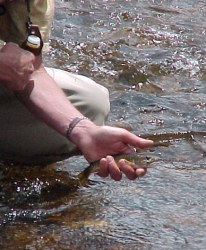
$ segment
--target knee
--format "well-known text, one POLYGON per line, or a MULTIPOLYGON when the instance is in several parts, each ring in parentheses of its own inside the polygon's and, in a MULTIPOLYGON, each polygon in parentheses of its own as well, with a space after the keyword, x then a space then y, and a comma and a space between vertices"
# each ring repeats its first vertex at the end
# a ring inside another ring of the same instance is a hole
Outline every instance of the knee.
POLYGON ((86 76, 73 74, 62 70, 51 68, 47 68, 48 73, 53 77, 59 87, 63 90, 67 97, 78 110, 83 114, 92 120, 99 125, 103 124, 107 117, 110 110, 110 106, 109 95, 108 89, 101 85, 96 83, 96 82, 86 76))
POLYGON ((107 120, 106 119, 110 110, 110 104, 108 88, 107 90, 105 87, 98 85, 97 84, 96 88, 97 89, 92 92, 90 92, 90 97, 88 101, 90 104, 91 111, 93 109, 94 114, 98 114, 101 115, 103 120, 107 120))
POLYGON ((81 101, 84 114, 94 121, 95 123, 99 125, 103 124, 107 117, 110 110, 110 106, 109 93, 108 89, 103 86, 99 84, 98 84, 92 80, 83 76, 77 76, 82 79, 82 82, 84 79, 84 86, 87 81, 87 87, 82 89, 83 92, 81 93, 82 99, 81 101), (85 105, 85 111, 83 107, 83 106, 85 105))

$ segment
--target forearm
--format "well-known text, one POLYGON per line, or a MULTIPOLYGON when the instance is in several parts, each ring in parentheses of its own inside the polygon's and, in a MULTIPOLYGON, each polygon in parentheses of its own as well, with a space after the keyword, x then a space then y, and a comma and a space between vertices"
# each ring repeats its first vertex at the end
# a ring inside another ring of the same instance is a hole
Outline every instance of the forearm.
POLYGON ((23 102, 28 109, 40 119, 47 124, 63 135, 65 135, 66 130, 68 126, 73 119, 78 116, 83 116, 68 100, 63 92, 56 84, 43 67, 33 73, 30 78, 30 82, 23 91, 17 92, 17 96, 21 102, 23 102))

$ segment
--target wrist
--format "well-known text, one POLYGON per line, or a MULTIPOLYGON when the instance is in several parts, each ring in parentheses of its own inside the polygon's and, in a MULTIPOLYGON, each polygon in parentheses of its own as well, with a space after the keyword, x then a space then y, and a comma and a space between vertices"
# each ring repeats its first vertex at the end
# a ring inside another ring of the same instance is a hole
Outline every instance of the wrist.
POLYGON ((78 146, 80 143, 81 145, 81 140, 87 136, 96 126, 94 123, 87 118, 83 116, 81 118, 81 116, 73 119, 70 123, 66 131, 66 135, 67 139, 68 139, 78 146))
POLYGON ((78 124, 79 123, 83 120, 88 119, 88 118, 83 116, 81 117, 75 117, 70 123, 66 131, 66 136, 70 141, 71 139, 71 134, 73 130, 78 124))

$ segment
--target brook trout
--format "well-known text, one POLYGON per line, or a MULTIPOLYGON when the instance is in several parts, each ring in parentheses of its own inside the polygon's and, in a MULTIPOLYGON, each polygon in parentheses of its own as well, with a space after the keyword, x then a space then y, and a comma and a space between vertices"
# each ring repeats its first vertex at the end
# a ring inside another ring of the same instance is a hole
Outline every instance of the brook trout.
MULTIPOLYGON (((194 142, 194 136, 198 135, 201 136, 206 136, 206 131, 182 131, 184 132, 164 133, 157 134, 137 135, 142 137, 143 138, 150 139, 154 141, 153 145, 149 148, 162 147, 160 146, 166 147, 170 146, 175 140, 179 140, 184 139, 188 141, 193 140, 194 142)), ((160 160, 158 159, 151 158, 149 157, 145 157, 137 152, 142 150, 138 148, 136 153, 128 154, 122 154, 114 155, 114 157, 113 155, 115 162, 116 160, 117 166, 120 159, 125 159, 127 162, 127 164, 133 167, 137 165, 142 166, 148 168, 150 167, 149 164, 155 161, 160 160)), ((82 186, 87 186, 89 182, 89 178, 90 174, 95 173, 99 171, 99 161, 96 161, 92 163, 78 175, 79 185, 82 186)), ((203 152, 205 153, 206 149, 204 148, 203 152)), ((144 148, 143 151, 145 150, 144 148)))
MULTIPOLYGON (((115 161, 117 165, 119 164, 119 160, 121 159, 125 159, 125 160, 129 166, 133 167, 137 166, 148 167, 148 163, 149 164, 157 160, 158 159, 152 159, 151 157, 147 157, 137 153, 133 153, 129 154, 121 154, 113 155, 115 161)), ((100 170, 99 161, 100 160, 93 162, 78 175, 79 183, 80 186, 88 186, 89 182, 89 177, 92 173, 96 173, 100 170)))

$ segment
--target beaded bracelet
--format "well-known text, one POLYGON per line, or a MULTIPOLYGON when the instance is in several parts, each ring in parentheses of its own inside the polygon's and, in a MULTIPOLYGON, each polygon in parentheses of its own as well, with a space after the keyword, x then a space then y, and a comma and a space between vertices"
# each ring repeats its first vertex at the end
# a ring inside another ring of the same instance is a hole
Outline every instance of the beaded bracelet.
POLYGON ((87 119, 89 118, 82 116, 84 117, 77 117, 72 120, 69 125, 68 129, 66 131, 66 137, 70 140, 71 133, 72 131, 75 127, 81 120, 87 119))

